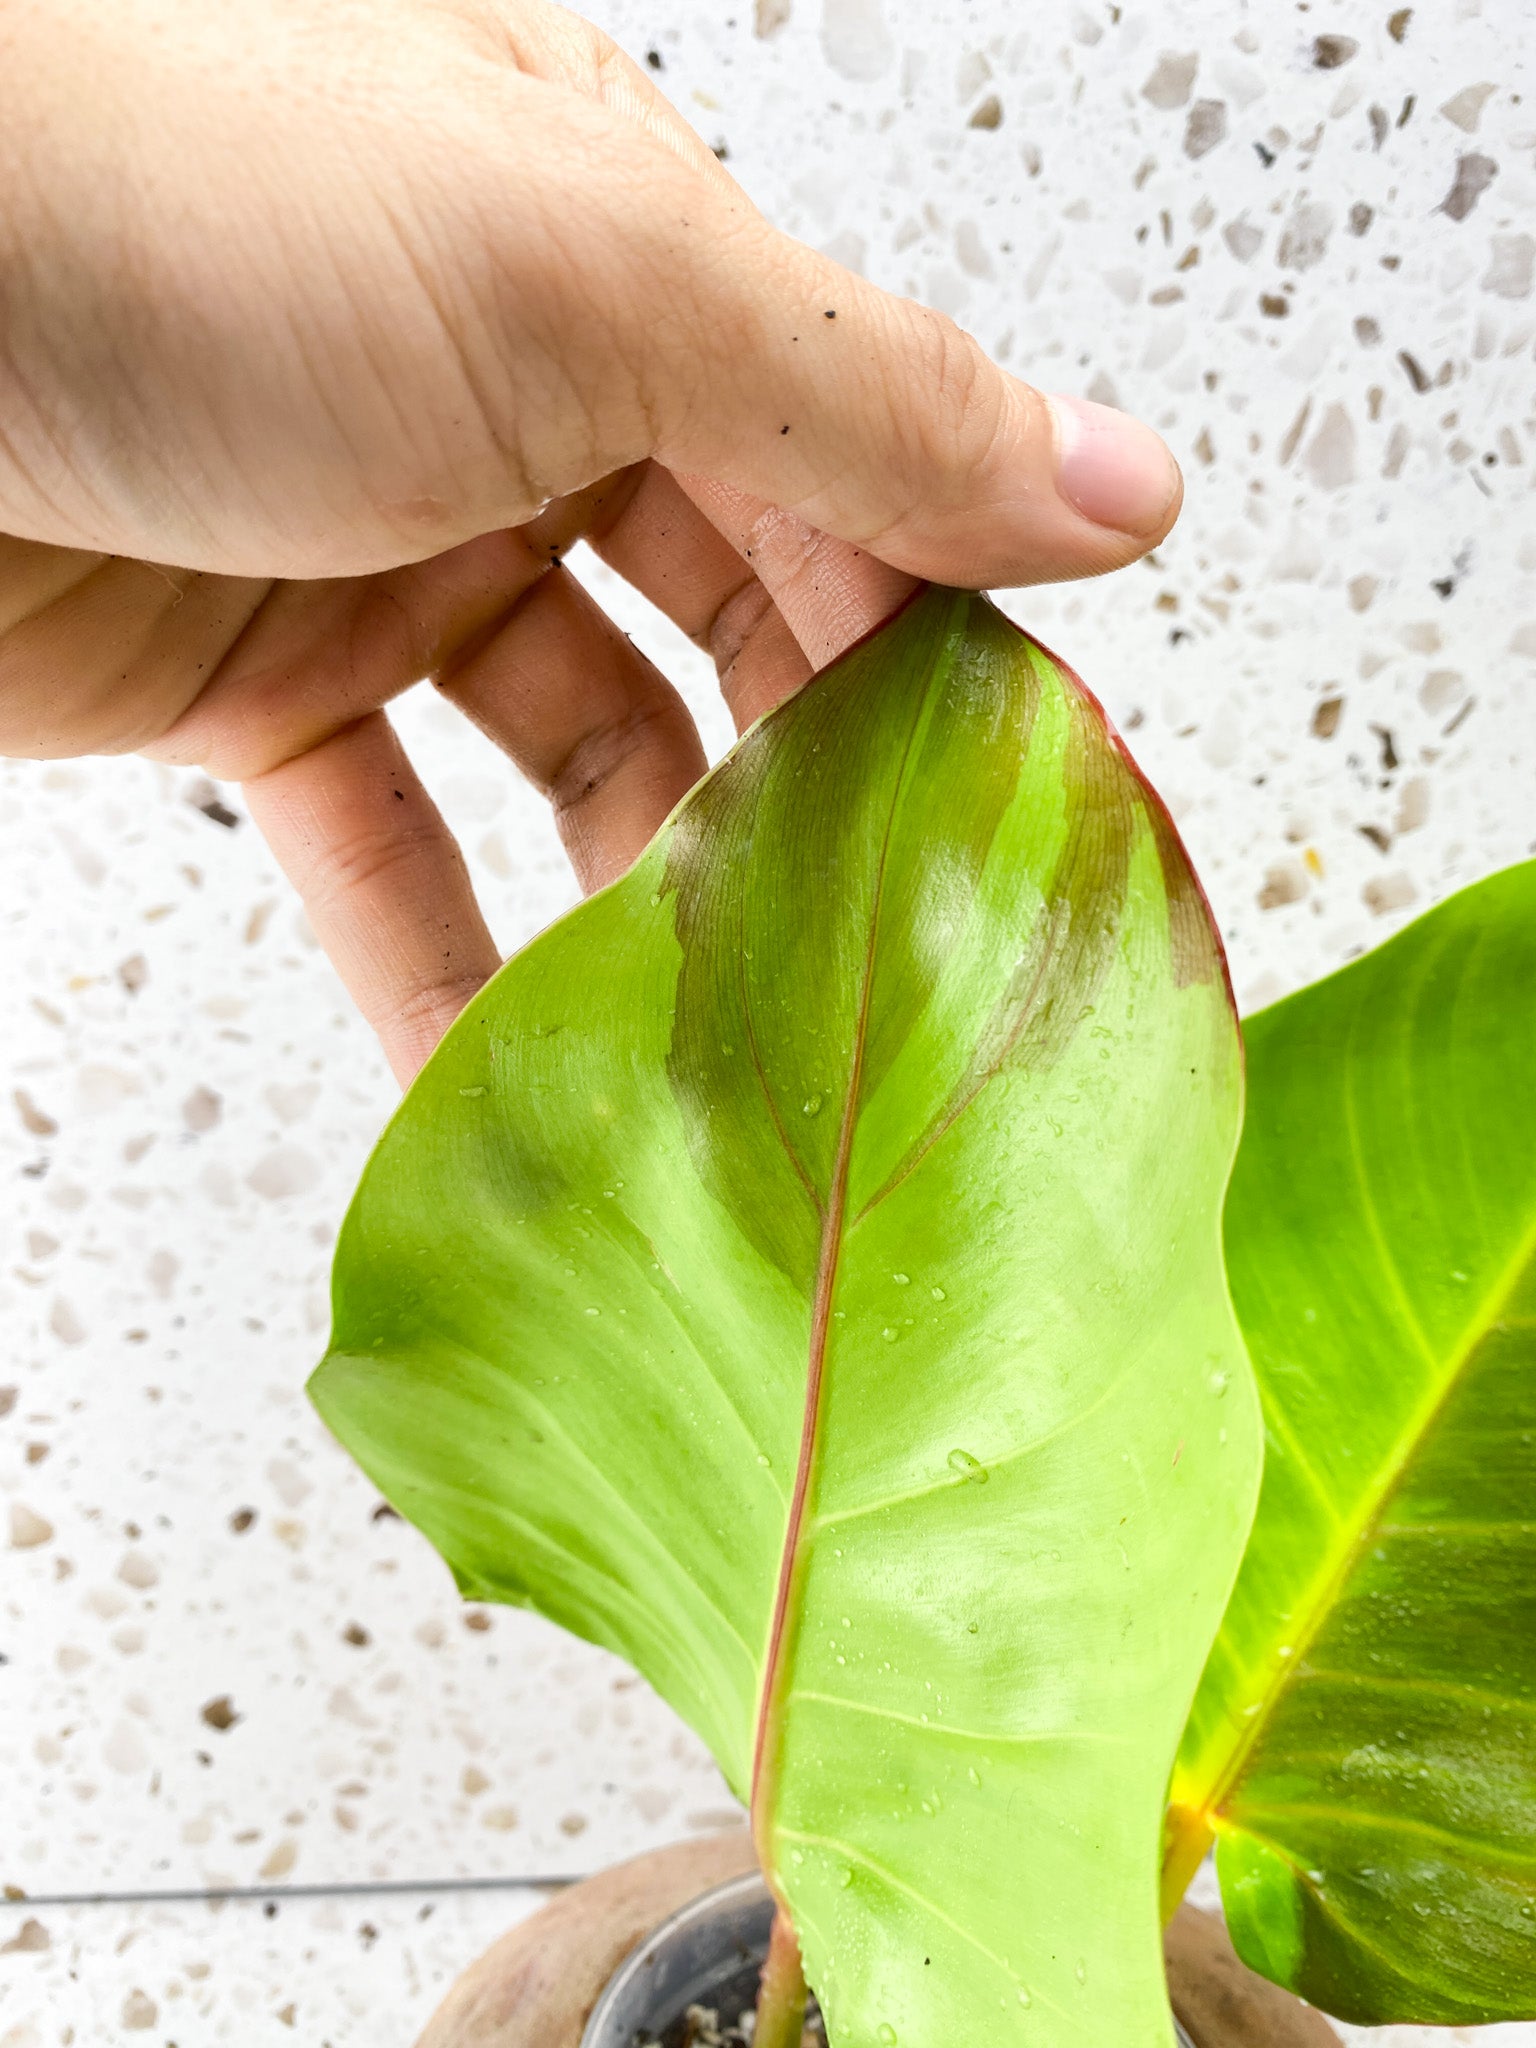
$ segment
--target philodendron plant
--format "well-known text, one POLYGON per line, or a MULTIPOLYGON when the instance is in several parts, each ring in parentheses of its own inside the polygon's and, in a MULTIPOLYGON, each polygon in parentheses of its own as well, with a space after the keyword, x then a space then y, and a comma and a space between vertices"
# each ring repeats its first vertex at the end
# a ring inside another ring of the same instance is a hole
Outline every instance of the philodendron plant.
POLYGON ((389 1497, 442 1550, 467 1596, 528 1605, 628 1658, 702 1735, 749 1810, 761 1864, 781 1908, 759 2039, 793 2034, 801 1955, 835 2048, 947 2048, 959 2041, 1167 2048, 1157 1871, 1173 1904, 1213 1835, 1238 1945, 1256 1966, 1349 2017, 1489 2017, 1536 2010, 1536 1683, 1530 1315, 1536 1097, 1515 1041, 1536 989, 1536 875, 1504 876, 1250 1027, 1252 1108, 1221 1240, 1243 1088, 1237 1019, 1205 903, 1166 814, 1076 679, 978 596, 930 590, 759 725, 685 801, 634 869, 518 954, 465 1013, 407 1097, 368 1166, 337 1250, 333 1344, 312 1385, 321 1414, 389 1497))
POLYGON ((1229 1282, 1262 1392, 1267 1433, 1263 1493, 1237 1587, 1209 1661, 1173 1776, 1165 1873, 1172 1904, 1214 1835, 1225 1907, 1238 1949, 1253 1966, 1345 2020, 1467 2022, 1536 2016, 1536 861, 1464 890, 1368 957, 1248 1021, 1248 1112, 1224 1219, 1229 1282))

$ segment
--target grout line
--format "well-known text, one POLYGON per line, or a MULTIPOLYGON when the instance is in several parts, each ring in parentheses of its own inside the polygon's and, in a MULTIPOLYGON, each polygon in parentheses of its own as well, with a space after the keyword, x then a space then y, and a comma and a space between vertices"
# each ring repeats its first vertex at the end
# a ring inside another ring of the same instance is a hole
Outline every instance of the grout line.
POLYGON ((82 1905, 199 1903, 218 1904, 244 1901, 334 1897, 454 1893, 564 1888, 584 1881, 582 1875, 537 1875, 459 1879, 379 1881, 351 1883, 215 1888, 154 1889, 89 1893, 28 1894, 9 1886, 0 1898, 0 1906, 48 1908, 82 1905))

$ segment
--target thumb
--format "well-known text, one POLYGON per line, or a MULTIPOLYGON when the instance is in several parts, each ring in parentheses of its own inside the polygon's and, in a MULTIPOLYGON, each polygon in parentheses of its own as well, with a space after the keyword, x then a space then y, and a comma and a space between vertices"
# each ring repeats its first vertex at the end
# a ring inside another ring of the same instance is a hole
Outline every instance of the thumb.
POLYGON ((1153 429, 1111 408, 1072 397, 1048 397, 994 364, 974 340, 941 314, 885 292, 777 231, 724 191, 714 203, 730 220, 711 224, 700 206, 699 236, 681 236, 668 253, 686 269, 677 283, 692 317, 649 328, 655 456, 673 469, 703 473, 798 513, 805 520, 919 577, 976 588, 1094 575, 1130 563, 1158 543, 1178 516, 1183 480, 1171 454, 1153 429))

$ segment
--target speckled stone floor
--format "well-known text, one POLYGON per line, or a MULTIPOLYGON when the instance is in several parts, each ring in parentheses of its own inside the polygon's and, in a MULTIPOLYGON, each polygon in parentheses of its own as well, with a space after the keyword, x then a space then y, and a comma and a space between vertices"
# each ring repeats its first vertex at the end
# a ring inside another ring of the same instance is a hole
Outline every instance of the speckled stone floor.
MULTIPOLYGON (((1536 446, 1536 111, 1527 70, 1536 27, 1521 0, 1249 5, 1240 0, 718 0, 710 8, 605 0, 595 8, 779 222, 874 277, 950 311, 1021 373, 1143 411, 1169 436, 1189 476, 1185 520, 1156 558, 1102 585, 1012 593, 1007 606, 1082 670, 1170 802, 1212 895, 1247 1008, 1334 966, 1455 886, 1536 850, 1536 533, 1528 514, 1536 446)), ((0 765, 0 1041, 6 1048, 0 1279, 0 1604, 5 1772, 0 1880, 36 1897, 165 1888, 434 1882, 576 1872, 721 1822, 731 1807, 709 1758, 632 1676, 528 1615, 461 1609, 443 1569, 330 1444, 301 1394, 323 1336, 328 1249, 351 1182, 393 1098, 387 1076, 230 790, 139 762, 0 765)), ((0 1924, 0 2046, 408 2043, 449 1979, 533 1895, 445 1891, 224 1904, 5 1906, 0 1924)), ((571 900, 571 885, 540 807, 450 708, 415 694, 399 721, 464 845, 499 937, 512 947, 571 900)), ((697 655, 601 569, 591 584, 699 705, 712 749, 727 732, 697 655)), ((1535 2027, 1500 2031, 1500 2048, 1536 2045, 1535 2027)))

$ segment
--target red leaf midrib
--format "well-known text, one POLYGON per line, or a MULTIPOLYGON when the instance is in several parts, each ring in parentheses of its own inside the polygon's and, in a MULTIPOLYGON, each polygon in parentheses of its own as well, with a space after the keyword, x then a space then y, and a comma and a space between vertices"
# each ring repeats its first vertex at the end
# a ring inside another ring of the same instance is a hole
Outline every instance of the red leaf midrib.
POLYGON ((875 875, 859 1009, 833 1173, 823 1217, 809 1339, 806 1388, 799 1451, 767 1644, 753 1752, 750 1821, 760 1867, 775 1897, 779 1898, 768 1841, 769 1815, 776 1785, 786 1646, 801 1555, 803 1527, 820 1437, 820 1409, 833 1294, 844 1241, 848 1175, 862 1083, 879 927, 891 838, 913 746, 933 682, 931 674, 920 694, 894 782, 875 875))

